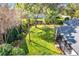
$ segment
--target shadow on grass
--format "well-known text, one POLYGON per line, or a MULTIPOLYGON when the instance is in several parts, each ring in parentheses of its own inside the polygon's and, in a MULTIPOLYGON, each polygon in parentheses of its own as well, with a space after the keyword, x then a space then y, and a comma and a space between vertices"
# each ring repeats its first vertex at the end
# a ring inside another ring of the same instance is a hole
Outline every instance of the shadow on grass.
MULTIPOLYGON (((51 29, 47 27, 44 27, 40 30, 44 30, 42 32, 38 32, 37 35, 44 40, 50 43, 55 42, 55 29, 51 29)), ((38 27, 37 29, 39 29, 38 27)))
POLYGON ((21 47, 24 51, 26 56, 29 52, 28 47, 26 42, 25 37, 23 37, 22 42, 20 46, 20 49, 21 47))

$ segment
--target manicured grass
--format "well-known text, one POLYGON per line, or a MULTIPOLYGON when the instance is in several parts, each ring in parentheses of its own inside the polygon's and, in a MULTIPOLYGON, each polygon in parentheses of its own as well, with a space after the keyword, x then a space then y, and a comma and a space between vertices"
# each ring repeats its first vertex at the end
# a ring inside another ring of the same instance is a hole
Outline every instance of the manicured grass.
POLYGON ((37 27, 39 28, 35 28, 35 26, 32 26, 30 29, 30 41, 29 39, 29 35, 28 33, 25 39, 28 47, 29 53, 27 54, 32 55, 60 55, 58 54, 62 53, 59 49, 55 47, 55 29, 52 29, 48 28, 51 26, 49 24, 49 27, 45 27, 44 25, 38 25, 37 27))

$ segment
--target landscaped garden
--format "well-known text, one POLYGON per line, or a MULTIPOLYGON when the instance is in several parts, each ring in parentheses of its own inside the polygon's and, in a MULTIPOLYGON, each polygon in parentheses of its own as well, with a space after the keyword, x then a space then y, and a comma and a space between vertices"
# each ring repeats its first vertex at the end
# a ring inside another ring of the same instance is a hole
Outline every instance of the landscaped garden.
POLYGON ((19 3, 13 4, 3 3, 5 4, 0 4, 0 55, 28 55, 62 55, 63 53, 60 49, 56 44, 57 44, 56 39, 56 31, 58 26, 62 26, 64 22, 64 21, 68 20, 72 18, 78 18, 79 16, 79 5, 68 3, 70 4, 53 4, 55 3, 50 4, 44 3, 46 4, 40 3, 42 4, 36 3, 32 4, 26 3, 19 3))

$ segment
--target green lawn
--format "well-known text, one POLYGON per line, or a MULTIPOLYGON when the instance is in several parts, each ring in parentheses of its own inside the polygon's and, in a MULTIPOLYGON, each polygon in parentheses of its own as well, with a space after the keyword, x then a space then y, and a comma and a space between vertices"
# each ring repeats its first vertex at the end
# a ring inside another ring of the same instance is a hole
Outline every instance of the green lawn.
POLYGON ((38 28, 35 28, 35 26, 32 26, 30 29, 30 41, 29 39, 29 35, 28 33, 25 39, 28 47, 28 49, 29 53, 27 54, 32 55, 58 55, 62 53, 59 49, 55 47, 55 38, 54 40, 55 36, 54 37, 55 33, 55 29, 51 29, 49 28, 50 26, 49 24, 49 27, 45 27, 44 25, 38 25, 38 28))

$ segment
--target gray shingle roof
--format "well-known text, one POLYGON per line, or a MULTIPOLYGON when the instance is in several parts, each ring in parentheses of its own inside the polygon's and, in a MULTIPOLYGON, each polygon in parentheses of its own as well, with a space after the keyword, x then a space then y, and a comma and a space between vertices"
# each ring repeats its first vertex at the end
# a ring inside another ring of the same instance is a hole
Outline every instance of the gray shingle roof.
POLYGON ((61 36, 62 34, 66 39, 68 42, 72 44, 73 43, 75 43, 74 36, 71 35, 71 33, 76 33, 76 29, 75 31, 74 28, 67 26, 63 26, 58 28, 58 34, 59 32, 61 36))
POLYGON ((73 26, 71 27, 75 26, 79 26, 79 19, 71 19, 73 20, 66 21, 63 23, 69 26, 73 26))
POLYGON ((66 22, 65 23, 69 26, 62 26, 58 28, 58 33, 60 33, 60 35, 64 35, 63 36, 67 41, 67 42, 71 44, 71 46, 75 51, 75 53, 76 51, 79 56, 79 19, 77 20, 70 20, 66 22), (74 26, 76 27, 73 27, 74 26))

